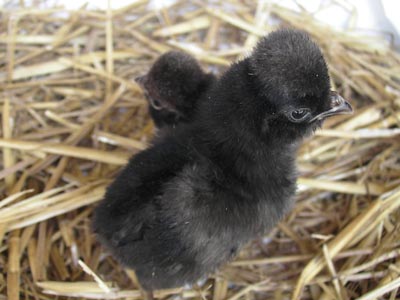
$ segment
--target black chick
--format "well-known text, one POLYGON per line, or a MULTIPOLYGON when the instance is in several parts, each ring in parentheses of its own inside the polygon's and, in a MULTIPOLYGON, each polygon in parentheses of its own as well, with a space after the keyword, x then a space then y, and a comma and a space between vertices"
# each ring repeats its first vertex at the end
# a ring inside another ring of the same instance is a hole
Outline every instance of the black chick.
POLYGON ((332 115, 351 112, 351 106, 335 93, 331 93, 327 67, 319 48, 304 32, 293 30, 277 30, 261 40, 250 57, 234 64, 202 98, 193 122, 178 127, 158 143, 133 157, 107 191, 104 199, 95 210, 94 227, 101 241, 122 264, 134 269, 144 289, 150 291, 156 289, 170 288, 192 283, 211 272, 232 258, 239 249, 250 240, 272 228, 292 205, 296 187, 296 174, 295 161, 296 151, 302 140, 320 126, 325 118, 332 115))
POLYGON ((145 95, 149 102, 149 112, 155 124, 158 128, 174 128, 178 123, 191 121, 196 110, 197 103, 200 98, 210 87, 215 80, 215 75, 204 72, 195 58, 186 53, 177 51, 170 51, 158 58, 148 73, 148 74, 136 78, 137 83, 143 88, 145 95))

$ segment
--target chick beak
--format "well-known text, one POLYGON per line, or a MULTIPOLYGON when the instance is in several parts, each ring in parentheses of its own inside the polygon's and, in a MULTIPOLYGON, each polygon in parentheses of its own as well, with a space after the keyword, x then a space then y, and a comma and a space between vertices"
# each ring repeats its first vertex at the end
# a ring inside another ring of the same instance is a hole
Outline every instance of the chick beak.
POLYGON ((353 109, 351 105, 342 97, 336 92, 335 91, 331 91, 330 95, 331 107, 330 109, 317 115, 309 121, 310 123, 316 120, 324 119, 325 118, 331 116, 342 114, 351 114, 353 113, 353 109))
POLYGON ((141 86, 142 87, 143 87, 147 78, 147 75, 141 75, 143 76, 139 76, 135 78, 135 82, 141 86))

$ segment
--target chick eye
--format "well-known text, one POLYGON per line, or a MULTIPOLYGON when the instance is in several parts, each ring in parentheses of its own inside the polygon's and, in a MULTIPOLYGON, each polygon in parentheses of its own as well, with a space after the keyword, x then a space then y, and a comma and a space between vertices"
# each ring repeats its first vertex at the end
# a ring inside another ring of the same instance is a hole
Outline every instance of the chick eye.
POLYGON ((149 100, 152 106, 155 110, 159 110, 163 109, 163 107, 161 103, 159 103, 161 102, 157 100, 150 97, 149 96, 149 100))
POLYGON ((310 114, 310 110, 305 108, 301 108, 303 109, 298 109, 291 111, 289 115, 291 120, 291 121, 296 122, 300 122, 308 118, 310 114))

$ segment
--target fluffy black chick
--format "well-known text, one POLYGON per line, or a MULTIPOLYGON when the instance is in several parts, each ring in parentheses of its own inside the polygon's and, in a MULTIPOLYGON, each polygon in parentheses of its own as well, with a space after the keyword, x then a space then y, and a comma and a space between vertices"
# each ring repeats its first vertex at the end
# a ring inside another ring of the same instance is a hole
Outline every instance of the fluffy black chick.
POLYGON ((200 98, 215 80, 215 75, 204 72, 195 58, 186 53, 178 51, 170 51, 158 58, 147 74, 136 78, 137 83, 141 86, 149 103, 149 112, 155 124, 159 129, 175 127, 178 123, 191 121, 196 110, 197 103, 200 98))
POLYGON ((211 272, 231 259, 240 248, 250 240, 270 230, 291 207, 296 188, 296 172, 295 161, 296 151, 302 140, 320 126, 325 118, 332 115, 351 112, 351 106, 335 93, 331 92, 327 67, 321 51, 305 32, 293 30, 278 30, 261 39, 251 56, 234 64, 202 98, 193 122, 178 127, 156 144, 133 157, 108 189, 104 199, 95 210, 94 227, 101 241, 122 264, 134 269, 144 289, 150 291, 156 289, 170 288, 192 283, 211 272))

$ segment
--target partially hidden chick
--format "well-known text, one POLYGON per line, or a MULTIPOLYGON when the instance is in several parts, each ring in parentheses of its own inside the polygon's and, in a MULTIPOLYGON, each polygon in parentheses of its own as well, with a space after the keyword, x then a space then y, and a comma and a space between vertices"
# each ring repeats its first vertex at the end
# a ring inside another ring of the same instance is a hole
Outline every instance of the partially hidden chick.
POLYGON ((155 124, 159 129, 164 128, 173 128, 179 123, 190 122, 193 118, 198 102, 201 97, 210 87, 215 80, 214 74, 204 72, 195 58, 186 53, 178 51, 170 51, 158 58, 147 74, 136 78, 136 82, 141 86, 149 103, 149 112, 155 124))
POLYGON ((296 152, 303 139, 313 133, 327 117, 352 111, 350 104, 331 90, 327 67, 319 47, 302 31, 284 29, 273 32, 260 41, 250 56, 234 64, 201 98, 193 122, 178 127, 156 144, 133 157, 111 185, 94 213, 94 228, 100 240, 122 265, 134 269, 144 289, 148 291, 181 286, 192 283, 212 272, 228 261, 250 240, 265 233, 273 227, 291 207, 296 189, 296 171, 295 162, 296 152))

